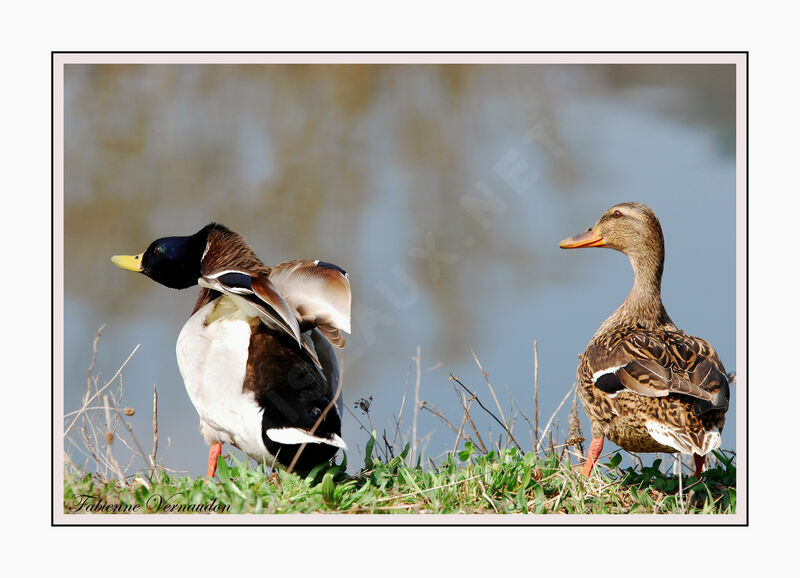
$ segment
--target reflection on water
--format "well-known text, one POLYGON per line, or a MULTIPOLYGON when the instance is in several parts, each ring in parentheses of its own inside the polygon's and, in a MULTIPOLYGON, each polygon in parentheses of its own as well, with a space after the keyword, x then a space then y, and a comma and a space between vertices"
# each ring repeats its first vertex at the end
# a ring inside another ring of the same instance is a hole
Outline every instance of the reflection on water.
MULTIPOLYGON (((373 396, 369 419, 356 408, 355 417, 391 434, 406 394, 400 432, 410 436, 414 351, 421 346, 421 397, 457 421, 461 414, 449 374, 455 374, 487 402, 492 398, 469 351, 474 348, 508 416, 513 405, 532 418, 533 340, 539 344, 540 409, 545 422, 574 381, 577 358, 598 326, 626 296, 633 279, 626 258, 610 251, 560 252, 559 239, 585 229, 610 205, 631 199, 653 206, 662 221, 667 247, 663 294, 670 316, 686 331, 712 341, 728 370, 735 370, 735 255, 734 70, 730 65, 611 66, 259 65, 67 65, 65 79, 65 408, 75 409, 84 390, 94 330, 107 322, 97 366, 110 376, 138 342, 143 345, 124 373, 126 404, 138 408, 133 427, 148 433, 153 383, 158 384, 162 436, 171 438, 165 464, 201 475, 207 450, 198 431, 197 418, 181 384, 174 353, 175 338, 194 304, 196 290, 173 291, 112 266, 109 255, 142 251, 156 236, 191 234, 213 219, 243 234, 265 263, 303 257, 335 262, 352 273, 354 329, 343 358, 347 403, 373 396)), ((418 427, 425 455, 435 458, 452 449, 455 435, 430 413, 421 412, 418 427)), ((344 430, 353 466, 359 466, 366 437, 353 416, 346 415, 344 430)), ((730 410, 723 446, 735 449, 735 402, 730 410)), ((514 436, 530 443, 529 425, 519 417, 514 436)), ((477 413, 478 422, 496 441, 500 430, 477 413)), ((561 438, 567 426, 567 407, 556 417, 561 438)), ((589 423, 581 411, 584 434, 589 423)))

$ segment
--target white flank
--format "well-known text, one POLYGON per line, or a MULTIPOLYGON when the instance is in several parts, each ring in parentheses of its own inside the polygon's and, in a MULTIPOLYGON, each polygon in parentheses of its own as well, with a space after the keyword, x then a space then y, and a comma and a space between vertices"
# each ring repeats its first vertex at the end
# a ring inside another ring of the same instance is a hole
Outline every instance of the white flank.
POLYGON ((721 444, 721 433, 717 427, 714 427, 710 430, 706 431, 704 441, 704 446, 699 453, 701 455, 705 455, 709 453, 715 449, 719 448, 721 444))
POLYGON ((660 422, 649 420, 645 422, 645 427, 653 438, 658 442, 664 445, 671 447, 684 454, 691 454, 706 455, 721 445, 721 436, 718 428, 714 427, 710 430, 704 432, 702 447, 697 447, 686 433, 679 429, 660 422))
POLYGON ((680 440, 676 438, 677 430, 660 422, 650 420, 645 422, 645 426, 653 439, 662 444, 673 448, 682 453, 688 454, 692 453, 692 449, 686 444, 684 440, 680 440))
POLYGON ((343 449, 347 449, 345 442, 337 434, 332 434, 330 439, 312 435, 308 431, 298 428, 287 427, 285 428, 271 428, 266 431, 266 435, 275 442, 289 445, 307 443, 320 443, 334 446, 343 449))
POLYGON ((264 445, 261 436, 262 411, 251 392, 242 392, 242 385, 245 373, 251 330, 246 314, 235 308, 206 326, 205 321, 218 305, 225 306, 225 297, 208 304, 195 313, 184 326, 178 338, 176 350, 179 368, 189 396, 199 415, 201 423, 201 430, 207 443, 223 442, 233 444, 258 461, 273 458, 264 445))

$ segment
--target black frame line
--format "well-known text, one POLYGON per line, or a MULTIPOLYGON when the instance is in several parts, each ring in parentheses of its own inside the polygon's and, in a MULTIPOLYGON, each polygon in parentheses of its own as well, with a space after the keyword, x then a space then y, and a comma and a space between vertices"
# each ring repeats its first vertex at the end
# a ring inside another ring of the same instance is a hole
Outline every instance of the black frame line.
MULTIPOLYGON (((588 527, 749 527, 750 500, 749 441, 750 410, 749 397, 749 151, 749 50, 694 51, 434 51, 191 51, 51 51, 51 268, 51 437, 51 496, 55 496, 55 470, 54 417, 55 375, 54 358, 55 344, 54 325, 55 305, 54 292, 55 288, 54 269, 55 245, 54 229, 55 185, 55 84, 55 56, 62 54, 127 54, 131 55, 172 54, 285 54, 289 55, 312 54, 354 55, 359 54, 426 54, 430 55, 469 54, 501 55, 505 54, 608 55, 630 54, 643 55, 653 54, 674 55, 683 54, 706 55, 736 54, 745 56, 744 70, 745 80, 745 118, 746 140, 744 144, 745 182, 745 253, 744 257, 745 319, 745 380, 748 385, 745 395, 745 437, 744 444, 748 458, 744 474, 746 484, 745 521, 741 523, 703 523, 704 518, 696 516, 694 523, 630 523, 626 522, 522 523, 517 522, 497 523, 440 523, 402 522, 403 518, 387 517, 383 523, 360 522, 362 515, 350 515, 354 522, 344 523, 293 522, 289 523, 233 523, 229 522, 211 523, 179 523, 171 522, 113 523, 103 522, 71 523, 55 522, 55 499, 51 509, 51 527, 280 527, 284 528, 327 527, 495 527, 515 528, 544 527, 557 528, 588 527)), ((735 63, 737 76, 740 72, 739 66, 735 63)))

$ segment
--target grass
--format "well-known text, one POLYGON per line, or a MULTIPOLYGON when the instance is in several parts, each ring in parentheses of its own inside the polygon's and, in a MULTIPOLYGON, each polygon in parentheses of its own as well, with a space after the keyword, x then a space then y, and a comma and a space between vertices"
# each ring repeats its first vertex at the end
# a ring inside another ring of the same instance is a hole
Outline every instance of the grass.
POLYGON ((219 459, 217 480, 174 476, 160 468, 153 476, 137 476, 124 488, 116 479, 101 481, 96 475, 67 476, 64 488, 64 513, 294 513, 398 514, 409 513, 464 514, 681 514, 732 514, 736 507, 736 469, 732 457, 717 452, 719 466, 706 471, 699 481, 693 476, 682 476, 683 493, 679 495, 678 477, 664 474, 657 459, 651 467, 619 469, 619 453, 600 466, 590 479, 584 478, 576 467, 553 453, 543 457, 531 452, 524 453, 513 447, 480 456, 470 442, 457 456, 450 454, 439 464, 430 463, 428 468, 406 465, 409 447, 387 463, 371 458, 375 437, 369 441, 364 467, 355 476, 346 474, 346 457, 340 465, 322 464, 304 477, 281 470, 275 471, 231 455, 219 459))
MULTIPOLYGON (((581 437, 576 397, 571 389, 556 410, 556 414, 571 394, 574 399, 565 442, 555 445, 552 426, 555 412, 541 433, 538 428, 538 403, 534 423, 523 416, 531 426, 531 451, 524 451, 512 432, 515 416, 506 418, 485 371, 473 353, 497 407, 497 416, 459 379, 451 375, 462 412, 458 429, 443 413, 418 398, 420 376, 419 349, 416 356, 417 375, 413 418, 415 427, 419 409, 431 411, 456 434, 456 445, 439 463, 421 457, 417 447, 410 441, 397 453, 402 406, 392 442, 384 431, 379 440, 376 431, 361 424, 368 437, 363 464, 356 474, 348 474, 346 453, 339 464, 322 464, 304 476, 255 464, 245 456, 224 455, 219 458, 216 480, 177 475, 159 464, 157 399, 154 389, 152 451, 146 454, 126 419, 134 410, 122 406, 122 370, 131 359, 133 352, 111 379, 104 383, 92 373, 101 331, 97 332, 82 408, 65 416, 64 513, 140 513, 399 514, 731 514, 736 512, 736 456, 730 452, 716 451, 702 477, 670 475, 659 458, 650 466, 620 468, 622 457, 618 452, 596 466, 591 478, 583 477, 577 465, 582 461, 581 437), (485 443, 470 412, 473 402, 502 427, 506 436, 492 445, 485 443), (128 451, 127 462, 114 456, 118 440, 128 451), (146 469, 134 470, 134 462, 148 464, 146 469), (82 455, 81 464, 72 459, 75 454, 82 455)), ((369 419, 370 398, 356 404, 369 419)), ((534 398, 538 398, 538 377, 534 387, 534 398)))

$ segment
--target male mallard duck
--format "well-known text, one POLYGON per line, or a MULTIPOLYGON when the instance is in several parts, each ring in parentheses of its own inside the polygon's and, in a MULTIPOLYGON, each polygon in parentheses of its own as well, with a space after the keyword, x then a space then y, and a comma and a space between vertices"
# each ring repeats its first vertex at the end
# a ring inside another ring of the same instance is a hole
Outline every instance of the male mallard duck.
POLYGON ((210 447, 207 477, 214 477, 222 443, 229 443, 256 460, 304 471, 333 457, 339 448, 347 449, 341 435, 342 402, 339 390, 339 371, 333 347, 344 347, 341 331, 349 333, 351 293, 348 274, 337 266, 320 261, 294 260, 270 267, 263 264, 240 235, 219 224, 211 223, 192 236, 160 238, 152 242, 144 253, 133 256, 113 256, 112 261, 120 267, 142 273, 164 286, 181 290, 198 284, 202 287, 191 316, 180 333, 177 343, 178 363, 188 394, 200 417, 200 430, 210 447))
POLYGON ((608 209, 593 227, 560 243, 560 248, 606 247, 628 254, 635 274, 633 289, 623 303, 599 328, 582 356, 577 370, 578 390, 583 405, 592 423, 592 442, 582 474, 589 476, 607 437, 623 449, 634 452, 661 452, 694 454, 697 475, 701 474, 706 454, 719 447, 729 396, 729 382, 723 366, 712 346, 705 340, 687 335, 673 324, 661 301, 661 283, 664 261, 664 244, 661 226, 654 212, 647 206, 636 203, 622 203, 608 209))

